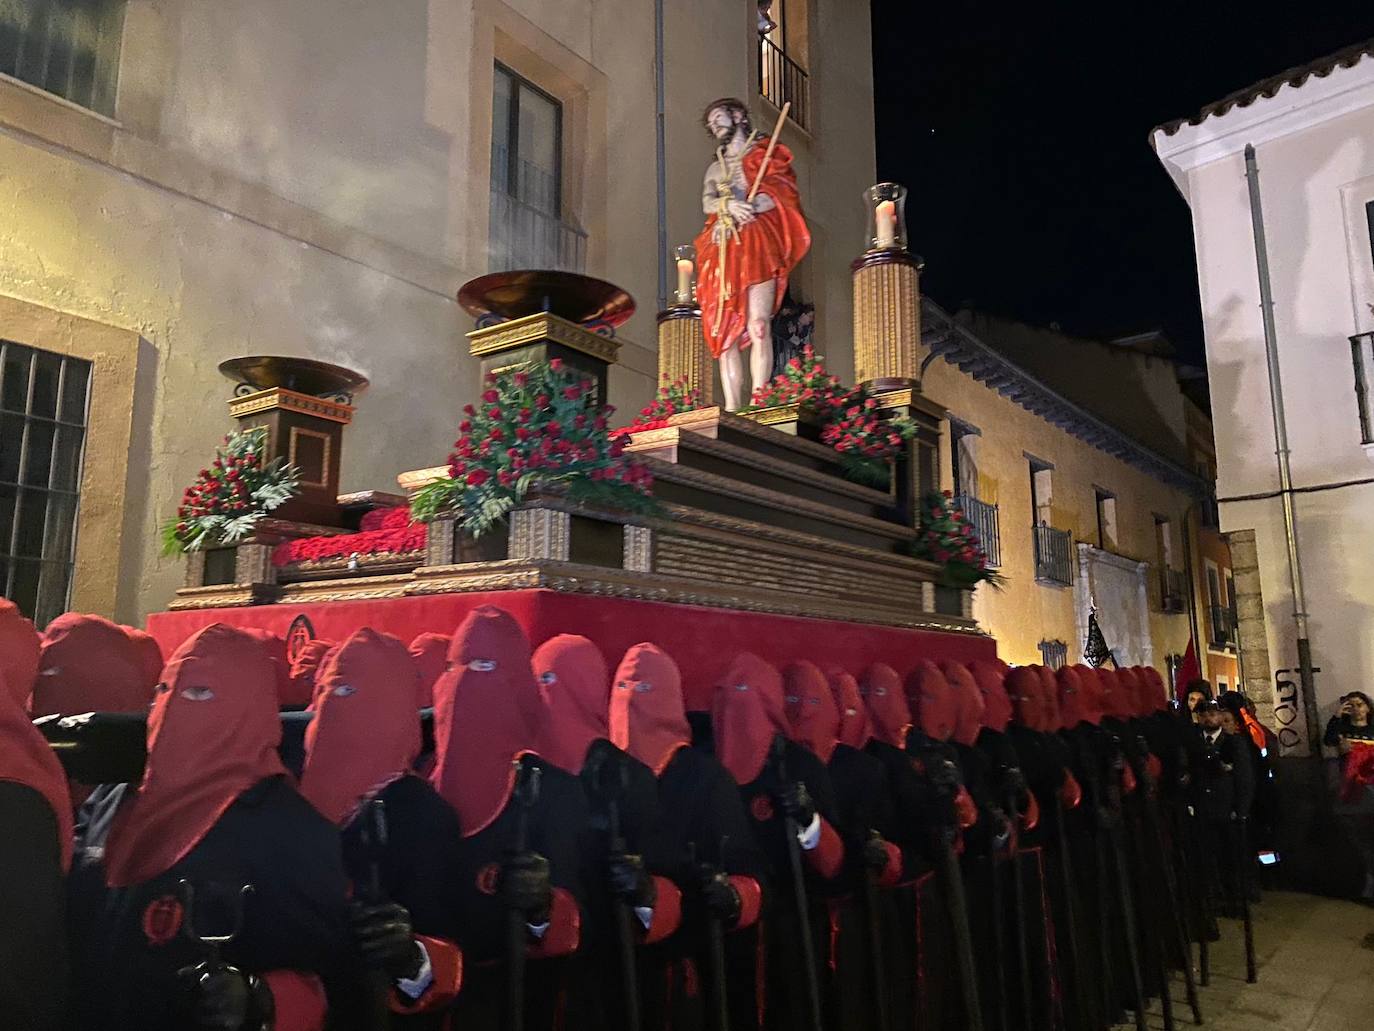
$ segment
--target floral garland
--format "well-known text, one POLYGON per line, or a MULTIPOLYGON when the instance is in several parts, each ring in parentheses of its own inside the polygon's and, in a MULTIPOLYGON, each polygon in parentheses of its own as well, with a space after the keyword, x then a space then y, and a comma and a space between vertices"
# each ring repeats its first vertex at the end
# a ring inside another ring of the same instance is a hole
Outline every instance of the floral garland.
POLYGON ((294 539, 282 542, 273 550, 272 563, 278 567, 303 562, 317 562, 337 558, 385 554, 399 557, 425 551, 428 539, 428 527, 423 523, 412 521, 408 507, 372 510, 363 517, 359 531, 355 533, 294 539))
POLYGON ((699 390, 689 386, 686 377, 670 382, 665 374, 658 392, 653 400, 641 410, 634 422, 629 425, 612 430, 612 435, 619 435, 664 427, 672 416, 702 408, 704 403, 699 390))
POLYGON ((982 581, 1000 590, 1005 581, 1003 577, 989 568, 987 557, 978 539, 977 531, 961 507, 954 501, 950 492, 941 494, 932 492, 923 499, 917 538, 910 548, 914 557, 935 563, 943 567, 945 586, 971 588, 982 581))
POLYGON ((555 491, 577 501, 636 511, 652 510, 652 477, 646 465, 624 457, 625 438, 611 436, 607 423, 613 408, 596 404, 593 381, 556 359, 487 375, 480 406, 465 405, 459 438, 449 459, 449 476, 419 490, 411 501, 412 517, 426 522, 442 514, 454 514, 459 530, 475 539, 494 528, 533 491, 555 491))
POLYGON ((876 399, 860 386, 845 388, 836 376, 828 373, 811 346, 807 345, 800 356, 791 358, 782 372, 756 390, 751 400, 751 408, 798 404, 821 422, 821 442, 839 452, 843 474, 857 482, 887 488, 891 480, 891 464, 918 429, 910 417, 884 414, 876 399))
POLYGON ((236 544, 249 536, 262 518, 297 494, 301 475, 282 458, 264 462, 267 439, 267 427, 255 427, 229 434, 218 448, 210 467, 201 470, 196 480, 184 493, 175 519, 164 525, 162 533, 164 553, 172 554, 196 551, 215 546, 236 544))

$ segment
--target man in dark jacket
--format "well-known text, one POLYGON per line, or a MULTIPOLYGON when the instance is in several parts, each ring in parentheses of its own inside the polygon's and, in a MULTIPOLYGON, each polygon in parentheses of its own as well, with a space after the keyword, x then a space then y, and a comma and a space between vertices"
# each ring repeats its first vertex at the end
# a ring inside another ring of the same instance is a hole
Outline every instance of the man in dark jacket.
POLYGON ((1215 701, 1207 701, 1198 706, 1199 728, 1192 763, 1193 806, 1200 826, 1205 867, 1210 890, 1225 908, 1234 908, 1240 899, 1242 870, 1237 860, 1254 797, 1254 770, 1244 740, 1224 732, 1222 711, 1215 701))

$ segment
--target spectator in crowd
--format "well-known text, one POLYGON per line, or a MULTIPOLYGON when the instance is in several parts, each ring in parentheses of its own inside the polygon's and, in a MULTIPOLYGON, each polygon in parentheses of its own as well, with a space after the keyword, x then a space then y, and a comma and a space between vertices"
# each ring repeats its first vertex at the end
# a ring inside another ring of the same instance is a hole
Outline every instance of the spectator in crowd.
POLYGON ((1361 863, 1362 885, 1359 898, 1364 904, 1374 906, 1374 789, 1347 775, 1357 752, 1374 744, 1374 704, 1365 693, 1357 691, 1346 694, 1340 700, 1338 711, 1329 721, 1324 736, 1324 744, 1338 750, 1339 755, 1334 764, 1335 782, 1338 786, 1333 809, 1355 848, 1361 863))
POLYGON ((1237 906, 1241 891, 1249 892, 1248 867, 1236 861, 1245 849, 1248 819, 1252 808, 1255 786, 1248 739, 1226 733, 1222 724, 1226 713, 1215 701, 1209 699, 1199 704, 1195 714, 1199 723, 1201 746, 1193 770, 1194 806, 1200 822, 1210 890, 1223 906, 1222 912, 1231 912, 1237 906))
POLYGON ((1199 722, 1198 706, 1203 702, 1212 698, 1212 691, 1210 683, 1203 679, 1195 679, 1188 684, 1185 698, 1187 710, 1195 724, 1199 722))

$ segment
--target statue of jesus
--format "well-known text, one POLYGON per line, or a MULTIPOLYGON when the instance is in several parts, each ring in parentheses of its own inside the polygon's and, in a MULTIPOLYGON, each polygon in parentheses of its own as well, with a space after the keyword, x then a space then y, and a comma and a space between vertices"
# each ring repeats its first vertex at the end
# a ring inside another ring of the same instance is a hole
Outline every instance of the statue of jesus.
POLYGON ((771 322, 782 302, 790 273, 810 249, 810 236, 801 207, 790 150, 779 142, 768 155, 768 139, 753 130, 745 103, 728 97, 707 105, 702 122, 718 145, 716 160, 706 169, 702 202, 707 223, 695 242, 699 262, 698 293, 706 342, 719 362, 726 410, 735 411, 770 378, 773 362, 771 322), (751 390, 745 390, 742 350, 750 349, 751 390), (760 186, 751 199, 750 192, 757 179, 760 186))

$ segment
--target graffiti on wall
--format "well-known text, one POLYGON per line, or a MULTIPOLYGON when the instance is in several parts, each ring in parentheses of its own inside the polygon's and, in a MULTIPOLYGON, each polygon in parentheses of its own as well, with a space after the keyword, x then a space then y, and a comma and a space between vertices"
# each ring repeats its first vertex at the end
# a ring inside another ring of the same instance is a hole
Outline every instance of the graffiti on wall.
POLYGON ((1306 734, 1305 722, 1303 718, 1299 671, 1294 669, 1280 669, 1275 671, 1274 712, 1275 729, 1281 755, 1310 755, 1306 734))

